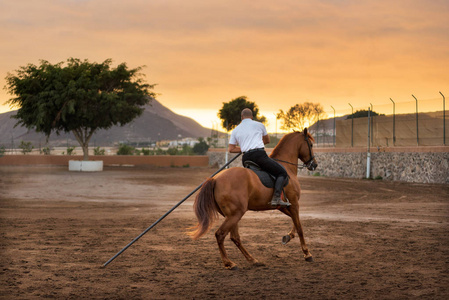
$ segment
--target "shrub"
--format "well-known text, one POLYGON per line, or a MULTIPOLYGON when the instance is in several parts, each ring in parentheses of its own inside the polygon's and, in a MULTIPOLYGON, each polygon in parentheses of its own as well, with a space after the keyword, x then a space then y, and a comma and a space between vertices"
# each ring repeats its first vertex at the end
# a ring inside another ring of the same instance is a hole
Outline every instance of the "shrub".
POLYGON ((33 148, 34 150, 34 147, 31 142, 29 142, 21 141, 20 145, 18 146, 21 150, 22 148, 22 152, 24 155, 32 151, 33 148))
POLYGON ((94 155, 105 155, 105 149, 100 149, 100 147, 96 147, 95 149, 94 147, 94 155))
POLYGON ((74 155, 77 153, 73 150, 75 150, 75 147, 67 147, 67 155, 72 156, 70 155, 74 155))
POLYGON ((135 148, 129 145, 124 144, 120 144, 119 148, 117 152, 117 155, 133 155, 135 152, 135 148))
POLYGON ((177 155, 178 153, 178 152, 177 148, 170 148, 165 152, 169 155, 177 155))
POLYGON ((42 150, 42 153, 45 155, 49 155, 51 154, 51 150, 50 147, 46 146, 48 147, 44 147, 42 150))

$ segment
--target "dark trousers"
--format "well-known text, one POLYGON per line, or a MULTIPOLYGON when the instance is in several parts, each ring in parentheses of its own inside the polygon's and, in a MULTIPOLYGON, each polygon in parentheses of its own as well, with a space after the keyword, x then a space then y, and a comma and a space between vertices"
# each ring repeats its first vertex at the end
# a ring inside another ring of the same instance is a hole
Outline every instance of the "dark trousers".
POLYGON ((277 178, 283 176, 286 180, 287 176, 287 173, 283 166, 278 163, 272 159, 266 154, 265 150, 258 150, 260 151, 256 151, 245 153, 244 154, 242 160, 243 165, 247 160, 248 160, 252 161, 259 165, 263 170, 269 173, 277 178))

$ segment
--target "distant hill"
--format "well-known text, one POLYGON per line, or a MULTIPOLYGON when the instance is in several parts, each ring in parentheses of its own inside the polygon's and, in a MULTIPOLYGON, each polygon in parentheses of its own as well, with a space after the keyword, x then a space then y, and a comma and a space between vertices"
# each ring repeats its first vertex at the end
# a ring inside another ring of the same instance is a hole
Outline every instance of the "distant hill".
MULTIPOLYGON (((151 105, 147 105, 142 115, 129 124, 122 126, 115 126, 107 130, 99 130, 92 138, 90 142, 90 146, 110 146, 115 145, 121 142, 144 143, 162 140, 175 140, 180 137, 185 138, 189 137, 194 138, 210 136, 211 130, 203 127, 198 123, 190 118, 176 114, 153 98, 151 105)), ((0 146, 4 146, 8 148, 14 143, 16 148, 22 141, 29 141, 33 143, 35 147, 45 144, 46 139, 45 135, 37 133, 34 131, 28 131, 25 127, 19 126, 13 128, 18 120, 11 118, 16 112, 12 111, 6 113, 0 114, 0 146)), ((78 146, 78 143, 72 133, 57 135, 53 133, 50 137, 49 142, 50 146, 78 146)))

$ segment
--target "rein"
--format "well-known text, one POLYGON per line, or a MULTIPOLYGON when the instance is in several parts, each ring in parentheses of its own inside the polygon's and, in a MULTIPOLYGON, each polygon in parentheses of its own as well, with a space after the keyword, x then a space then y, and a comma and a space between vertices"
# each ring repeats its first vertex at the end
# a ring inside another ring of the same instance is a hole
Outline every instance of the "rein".
POLYGON ((273 158, 273 160, 286 163, 292 165, 296 166, 298 170, 299 169, 302 169, 307 166, 305 165, 307 164, 299 165, 297 163, 293 163, 286 161, 278 159, 273 158))
POLYGON ((298 165, 298 163, 293 163, 286 161, 278 159, 273 158, 273 160, 286 163, 291 165, 295 165, 297 168, 297 169, 310 168, 308 167, 312 164, 314 157, 312 154, 311 146, 307 135, 305 135, 305 141, 306 141, 308 146, 310 159, 306 162, 301 165, 298 165))

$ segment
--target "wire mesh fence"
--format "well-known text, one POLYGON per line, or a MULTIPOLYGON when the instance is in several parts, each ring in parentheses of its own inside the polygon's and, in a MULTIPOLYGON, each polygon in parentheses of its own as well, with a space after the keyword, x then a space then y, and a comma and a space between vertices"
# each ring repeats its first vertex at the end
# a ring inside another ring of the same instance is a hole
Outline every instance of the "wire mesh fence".
POLYGON ((449 144, 449 129, 448 114, 446 110, 445 98, 442 93, 440 98, 426 99, 420 100, 413 97, 411 101, 397 102, 390 98, 390 103, 377 104, 370 103, 364 107, 352 107, 349 102, 347 108, 326 110, 324 116, 309 129, 316 141, 317 147, 366 147, 368 144, 373 147, 412 146, 440 146, 449 144), (353 116, 357 111, 364 111, 363 117, 353 116), (368 110, 370 115, 368 118, 368 110))

